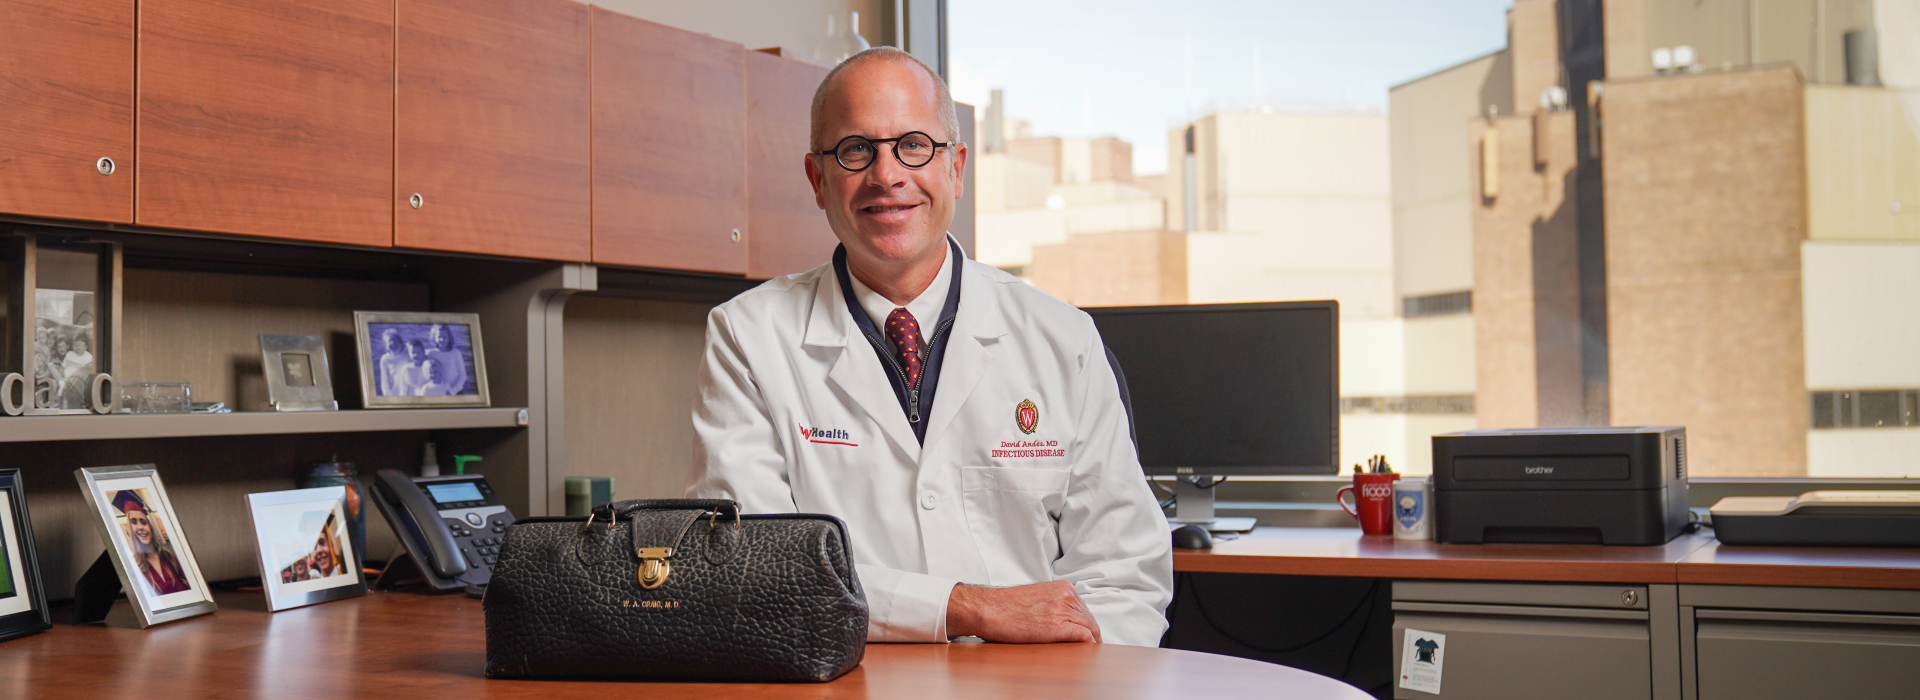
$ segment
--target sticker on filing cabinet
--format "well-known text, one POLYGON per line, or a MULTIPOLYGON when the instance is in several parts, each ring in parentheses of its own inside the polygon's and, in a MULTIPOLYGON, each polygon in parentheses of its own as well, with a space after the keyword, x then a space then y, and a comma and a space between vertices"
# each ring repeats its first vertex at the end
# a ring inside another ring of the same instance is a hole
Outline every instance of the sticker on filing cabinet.
POLYGON ((1407 689, 1436 694, 1441 693, 1441 681, 1445 652, 1445 635, 1413 629, 1406 629, 1400 671, 1399 687, 1407 689))

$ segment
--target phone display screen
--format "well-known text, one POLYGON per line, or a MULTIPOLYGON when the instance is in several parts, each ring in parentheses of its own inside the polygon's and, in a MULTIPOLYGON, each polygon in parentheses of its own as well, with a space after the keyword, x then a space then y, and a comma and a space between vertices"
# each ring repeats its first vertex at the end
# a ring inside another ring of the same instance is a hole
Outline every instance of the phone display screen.
POLYGON ((425 488, 437 504, 443 504, 472 501, 483 501, 484 497, 477 487, 476 482, 457 482, 453 483, 425 484, 425 488))

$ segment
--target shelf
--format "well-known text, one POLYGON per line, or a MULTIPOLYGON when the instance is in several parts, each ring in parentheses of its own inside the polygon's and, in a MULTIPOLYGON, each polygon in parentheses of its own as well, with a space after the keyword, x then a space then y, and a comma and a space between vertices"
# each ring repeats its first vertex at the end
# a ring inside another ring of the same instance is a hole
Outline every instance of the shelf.
POLYGON ((362 410, 287 413, 269 412, 239 412, 223 414, 0 416, 0 443, 288 434, 307 433, 331 433, 525 427, 524 409, 516 407, 493 408, 362 410))

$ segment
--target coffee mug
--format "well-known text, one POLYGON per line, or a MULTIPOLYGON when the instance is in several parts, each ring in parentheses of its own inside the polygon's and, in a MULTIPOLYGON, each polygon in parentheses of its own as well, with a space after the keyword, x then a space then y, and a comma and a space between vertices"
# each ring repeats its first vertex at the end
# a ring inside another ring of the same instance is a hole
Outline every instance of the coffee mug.
POLYGON ((1368 473, 1353 475, 1354 485, 1342 487, 1336 494, 1336 502, 1351 515, 1357 518, 1365 535, 1393 535, 1393 482, 1401 477, 1399 473, 1368 473), (1356 493, 1354 507, 1349 508, 1343 496, 1348 490, 1356 493))
POLYGON ((1396 539, 1417 540, 1431 540, 1432 505, 1430 480, 1423 478, 1409 478, 1393 483, 1394 535, 1396 539))

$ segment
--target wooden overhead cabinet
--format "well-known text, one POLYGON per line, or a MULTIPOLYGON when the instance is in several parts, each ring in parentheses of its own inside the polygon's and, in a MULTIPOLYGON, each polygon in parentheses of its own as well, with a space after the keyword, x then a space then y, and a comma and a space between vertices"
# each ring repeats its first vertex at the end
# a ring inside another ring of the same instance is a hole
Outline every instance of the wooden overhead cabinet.
POLYGON ((745 55, 743 46, 597 8, 593 8, 593 258, 596 263, 740 274, 747 272, 748 244, 746 141, 745 55))
POLYGON ((371 246, 392 245, 393 109, 393 0, 140 0, 137 223, 143 225, 371 246))
POLYGON ((589 7, 566 0, 398 0, 396 62, 396 169, 393 216, 395 246, 582 262, 591 260, 589 7))
POLYGON ((133 214, 133 100, 134 2, 130 0, 0 0, 0 213, 129 223, 133 214))
POLYGON ((745 53, 747 81, 747 147, 749 216, 748 277, 762 279, 804 271, 829 261, 837 241, 816 201, 804 171, 803 157, 809 150, 810 113, 812 96, 828 69, 763 52, 751 51, 745 53))

